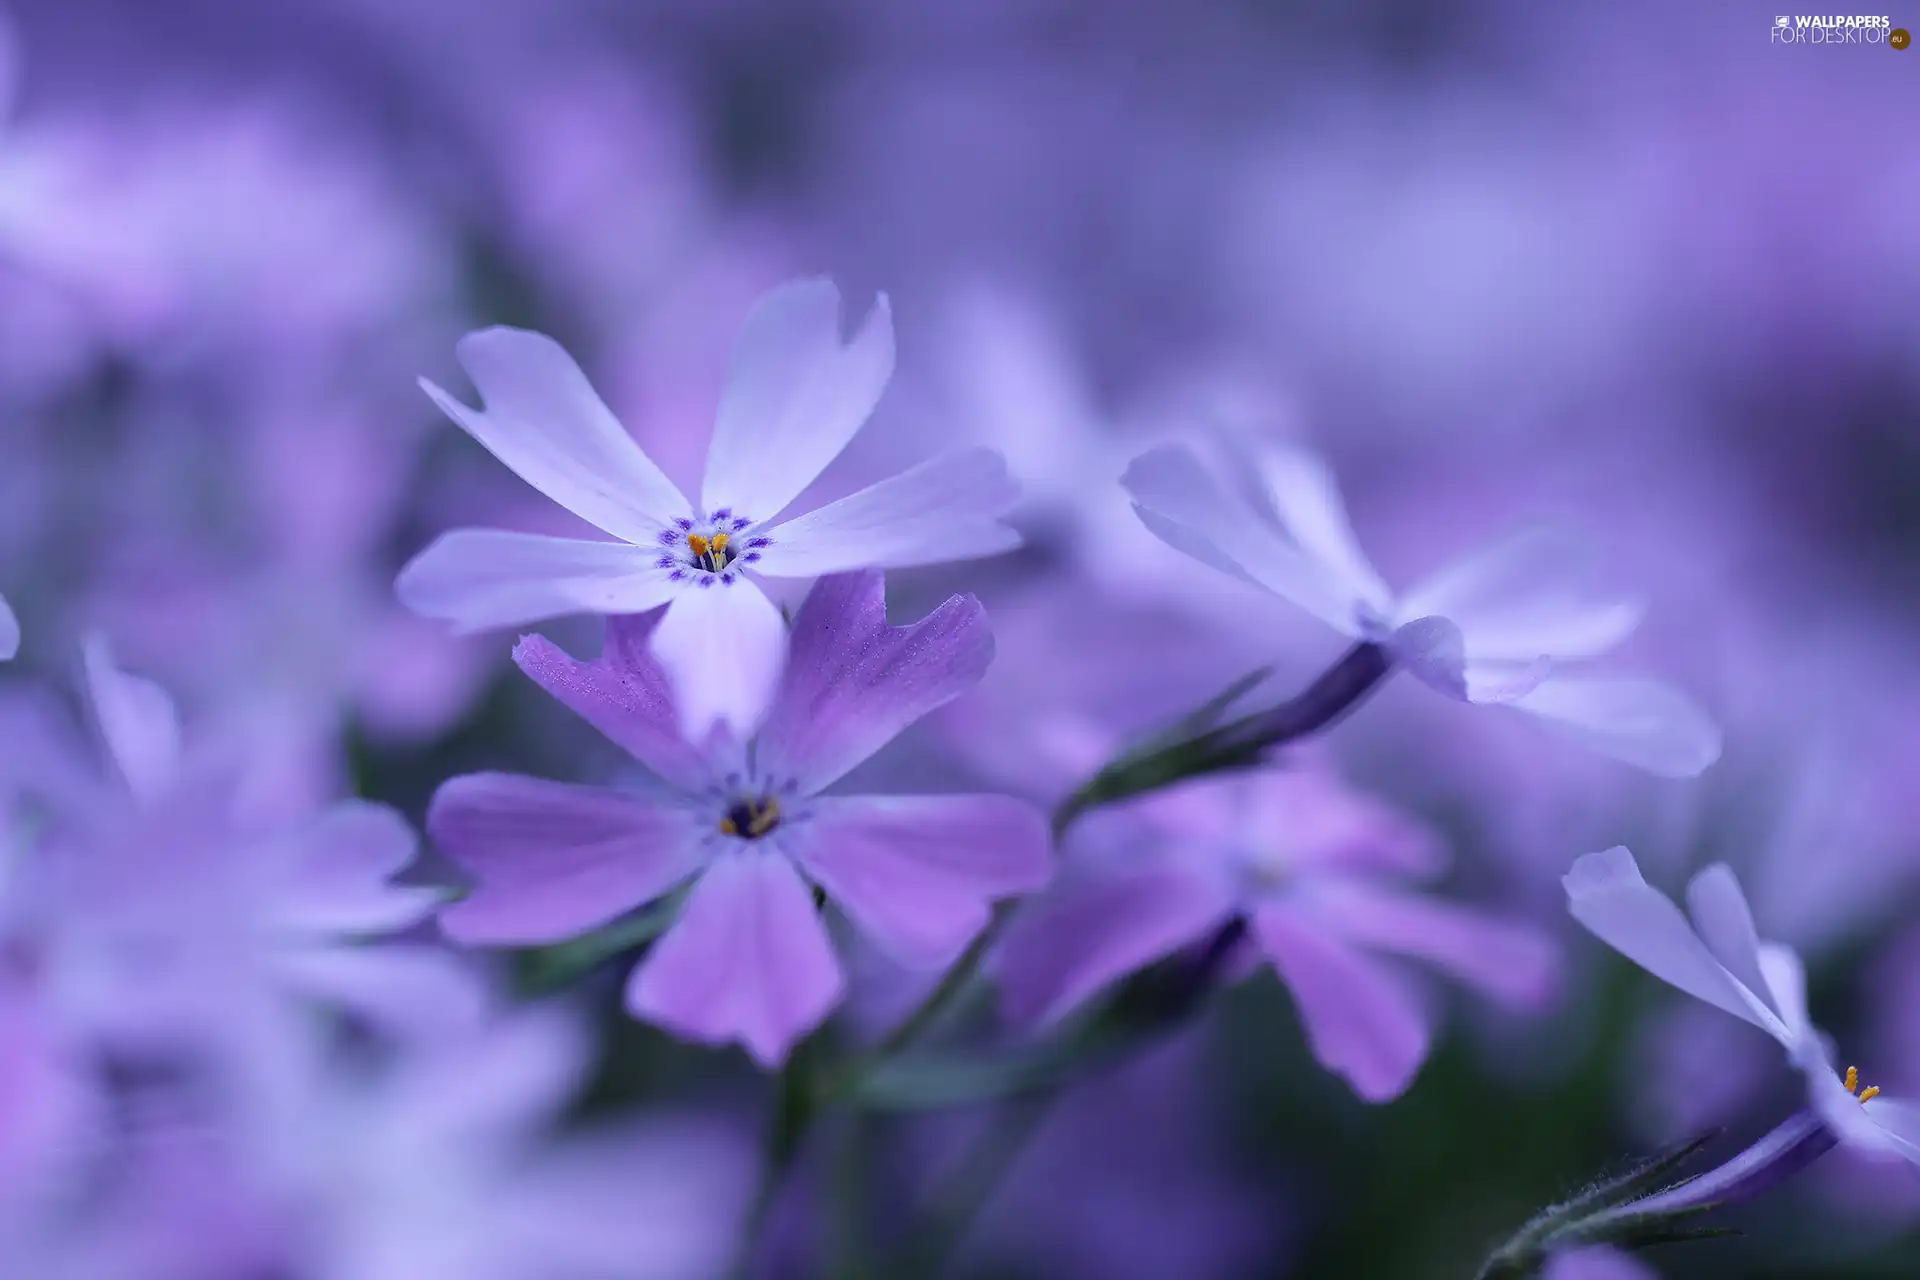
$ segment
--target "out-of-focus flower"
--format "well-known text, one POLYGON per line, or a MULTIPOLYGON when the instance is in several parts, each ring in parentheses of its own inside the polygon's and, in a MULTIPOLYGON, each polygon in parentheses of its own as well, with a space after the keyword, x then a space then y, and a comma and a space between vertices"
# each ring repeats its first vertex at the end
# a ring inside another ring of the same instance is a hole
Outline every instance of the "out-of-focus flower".
POLYGON ((1404 1091, 1429 1050, 1428 1016, 1416 994, 1381 954, 1423 960, 1511 1006, 1533 1007, 1550 995, 1556 960, 1545 939, 1528 928, 1407 891, 1406 885, 1437 873, 1445 853, 1431 832, 1314 768, 1168 792, 1134 806, 1130 815, 1152 835, 1140 854, 1104 860, 1080 880, 1065 880, 1016 921, 997 964, 1009 1012, 1017 1021, 1058 1019, 1118 978, 1245 918, 1256 946, 1293 992, 1316 1057, 1371 1102, 1389 1099, 1404 1091))
POLYGON ((450 1035, 399 1042, 382 1053, 352 1052, 300 1035, 264 1060, 243 1087, 214 1077, 219 1089, 162 1086, 162 1104, 130 1117, 118 1140, 119 1172, 96 1193, 61 1252, 69 1269, 48 1274, 92 1277, 301 1275, 324 1280, 673 1280, 717 1274, 732 1236, 747 1175, 745 1153, 729 1132, 700 1122, 622 1123, 556 1140, 548 1130, 585 1075, 589 1047, 581 1027, 557 1008, 539 1008, 478 1022, 450 1035))
MULTIPOLYGON (((346 762, 343 741, 348 723, 380 742, 415 741, 439 733, 467 707, 479 688, 487 654, 394 602, 386 543, 406 514, 406 486, 422 441, 419 432, 397 431, 376 406, 348 398, 292 405, 280 397, 258 404, 246 435, 213 455, 215 471, 203 481, 221 495, 216 509, 169 513, 119 529, 93 607, 128 644, 127 658, 159 674, 200 708, 202 722, 248 737, 261 772, 275 771, 291 812, 305 811, 340 793, 346 762)), ((171 454, 208 464, 205 442, 183 434, 171 440, 171 454)))
POLYGON ((1333 477, 1318 459, 1298 448, 1275 447, 1240 462, 1237 491, 1220 486, 1190 449, 1166 445, 1135 459, 1123 479, 1142 521, 1166 543, 1210 567, 1286 598, 1350 638, 1383 645, 1424 683, 1467 702, 1503 704, 1530 713, 1597 750, 1661 775, 1692 777, 1720 755, 1720 732, 1686 696, 1664 683, 1639 677, 1560 674, 1559 664, 1601 656, 1622 642, 1640 622, 1641 604, 1592 591, 1580 549, 1563 536, 1546 531, 1526 532, 1455 562, 1404 597, 1394 597, 1358 546, 1333 477))
POLYGON ((1790 1060, 1806 1077, 1811 1107, 1831 1133, 1852 1150, 1871 1157, 1920 1162, 1920 1104, 1885 1096, 1875 1087, 1862 1088, 1856 1069, 1849 1067, 1843 1080, 1834 1068, 1829 1044, 1807 1015, 1803 964, 1789 947, 1760 940, 1747 901, 1733 872, 1722 863, 1706 868, 1690 881, 1686 896, 1692 924, 1672 901, 1646 883, 1628 849, 1618 847, 1579 858, 1565 879, 1571 914, 1601 940, 1660 979, 1767 1032, 1787 1050, 1790 1060))
MULTIPOLYGON (((44 844, 16 855, 2 919, 9 945, 20 949, 70 1035, 137 1042, 255 1031, 252 1020, 272 1021, 278 997, 288 993, 320 999, 399 1026, 426 1018, 457 1020, 474 1007, 473 980, 444 952, 420 945, 362 942, 424 919, 440 901, 439 890, 389 882, 415 855, 414 835, 401 816, 383 806, 347 800, 292 824, 262 817, 249 806, 247 744, 207 739, 186 749, 172 702, 159 686, 120 671, 98 637, 86 647, 87 690, 113 778, 90 777, 81 762, 47 766, 8 784, 44 793, 51 824, 44 844)), ((59 755, 60 742, 50 739, 40 747, 59 755)))
POLYGON ((10 659, 17 654, 21 638, 18 620, 12 609, 4 597, 0 595, 0 660, 10 659))
POLYGON ((993 644, 978 602, 955 596, 913 627, 889 628, 879 572, 830 576, 817 584, 796 617, 784 679, 763 730, 744 745, 720 729, 701 747, 686 740, 667 676, 649 649, 662 615, 609 619, 605 651, 595 663, 580 663, 537 635, 523 639, 514 656, 529 676, 651 770, 659 783, 648 795, 629 795, 512 775, 467 775, 443 784, 431 805, 427 824, 438 846, 480 881, 471 895, 441 916, 449 934, 468 943, 548 943, 583 933, 690 880, 692 887, 677 921, 633 974, 626 991, 629 1010, 689 1037, 716 1044, 738 1039, 761 1064, 773 1065, 840 1000, 844 978, 807 884, 810 880, 897 960, 939 967, 986 925, 990 900, 1037 889, 1050 873, 1046 823, 1035 808, 1005 797, 984 795, 828 797, 819 794, 915 721, 980 680, 993 644))
POLYGON ((402 570, 396 589, 409 608, 469 630, 516 625, 570 613, 633 614, 668 605, 651 642, 671 674, 690 733, 703 734, 718 719, 744 736, 763 713, 779 676, 783 629, 779 612, 754 581, 755 576, 806 577, 864 568, 894 568, 995 554, 1017 545, 1018 536, 996 519, 1017 497, 1000 456, 980 448, 951 452, 805 515, 774 523, 805 487, 838 455, 871 412, 893 371, 891 312, 883 295, 849 343, 841 342, 838 290, 826 280, 807 280, 774 289, 755 306, 735 347, 712 438, 699 504, 696 508, 627 434, 559 344, 539 334, 497 327, 467 336, 458 351, 486 406, 470 410, 429 382, 427 392, 455 421, 537 489, 620 541, 597 542, 471 528, 446 533, 402 570))
POLYGON ((235 350, 250 352, 235 380, 276 375, 318 359, 329 367, 350 345, 376 361, 412 349, 449 309, 455 277, 455 263, 421 203, 408 201, 374 151, 336 116, 275 96, 237 99, 162 93, 111 111, 56 102, 14 124, 0 153, 0 244, 70 298, 85 319, 85 338, 172 364, 217 350, 232 364, 235 350))

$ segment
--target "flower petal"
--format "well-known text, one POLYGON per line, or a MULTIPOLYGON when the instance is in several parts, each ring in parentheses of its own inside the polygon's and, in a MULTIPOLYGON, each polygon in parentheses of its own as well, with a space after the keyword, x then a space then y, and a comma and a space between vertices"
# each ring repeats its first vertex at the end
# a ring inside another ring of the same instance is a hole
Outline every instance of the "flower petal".
POLYGON ((1165 543, 1224 573, 1262 587, 1303 608, 1343 634, 1356 637, 1360 632, 1359 601, 1347 591, 1332 570, 1274 536, 1246 504, 1218 485, 1188 448, 1164 445, 1138 457, 1130 465, 1120 481, 1134 499, 1136 512, 1149 529, 1165 543))
POLYGON ((1323 1065, 1344 1077, 1364 1100, 1383 1103, 1405 1091, 1428 1053, 1430 1034, 1425 1013, 1401 977, 1332 934, 1310 914, 1286 902, 1268 902, 1253 912, 1254 935, 1293 995, 1313 1053, 1323 1065))
POLYGON ((738 1039, 764 1068, 778 1067, 794 1043, 820 1024, 842 997, 844 978, 810 894, 791 863, 777 851, 750 849, 717 858, 700 878, 680 917, 633 974, 626 991, 629 1011, 688 1038, 715 1045, 738 1039))
POLYGON ((980 681, 992 657, 993 640, 978 600, 954 595, 920 621, 906 628, 886 625, 884 578, 877 571, 826 577, 816 584, 795 617, 786 676, 757 743, 763 775, 795 779, 803 791, 819 791, 848 772, 911 724, 980 681))
POLYGON ((1651 678, 1624 676, 1555 676, 1505 704, 1547 721, 1550 726, 1591 749, 1662 777, 1696 777, 1720 757, 1721 731, 1694 702, 1676 688, 1651 678))
POLYGON ((1792 1025, 1776 1002, 1773 989, 1762 969, 1761 943, 1746 898, 1732 870, 1722 862, 1704 869, 1690 880, 1686 893, 1687 906, 1696 932, 1716 961, 1754 995, 1763 1000, 1790 1030, 1792 1025))
POLYGON ((580 662, 540 635, 523 636, 513 653, 517 666, 548 693, 660 777, 683 789, 697 788, 705 783, 707 771, 698 752, 685 740, 669 679, 651 648, 652 637, 662 618, 662 610, 646 614, 608 618, 601 656, 593 662, 580 662))
POLYGON ((1871 1158, 1890 1159, 1905 1155, 1892 1134, 1888 1132, 1847 1087, 1835 1069, 1824 1043, 1817 1034, 1803 1039, 1792 1056, 1807 1080, 1810 1107, 1834 1136, 1850 1150, 1871 1158))
POLYGON ((316 817, 277 838, 274 851, 286 869, 275 914, 282 927, 319 934, 367 934, 400 929, 427 917, 444 897, 435 887, 391 884, 390 877, 412 862, 418 845, 413 830, 401 815, 385 805, 350 799, 331 806, 316 817))
POLYGON ((468 334, 457 346, 457 356, 485 401, 482 411, 463 405, 433 383, 422 380, 423 389, 445 413, 524 480, 572 512, 614 536, 635 543, 649 543, 663 525, 690 513, 685 497, 636 444, 595 392, 575 361, 550 337, 523 330, 495 327, 468 334))
POLYGON ((737 740, 745 741, 766 715, 777 687, 788 648, 786 625, 779 610, 752 580, 736 575, 730 583, 711 578, 700 579, 700 586, 679 595, 653 630, 652 647, 667 675, 680 716, 681 730, 690 741, 704 742, 717 721, 728 725, 737 740))
POLYGON ((804 577, 869 568, 896 568, 948 562, 1001 554, 1020 545, 1019 534, 996 518, 1016 501, 1019 491, 997 451, 969 449, 936 457, 847 497, 763 532, 772 541, 754 567, 758 573, 779 577, 804 577))
POLYGON ((14 612, 4 597, 0 595, 0 660, 11 660, 18 652, 21 636, 18 620, 14 612))
POLYGON ((1861 1105, 1869 1118, 1880 1127, 1892 1149, 1909 1161, 1920 1166, 1920 1106, 1912 1101, 1881 1094, 1861 1105))
POLYGON ((461 529, 442 534, 404 566, 395 582, 396 596, 405 607, 421 616, 449 621, 459 633, 470 633, 583 613, 611 614, 638 613, 657 607, 677 595, 681 587, 657 566, 655 552, 623 542, 598 542, 488 529, 461 529))
POLYGON ((1818 1034, 1809 1017, 1804 966, 1797 953, 1783 944, 1767 943, 1760 945, 1758 961, 1773 1007, 1779 1014, 1792 1039, 1797 1042, 1809 1036, 1818 1034))
POLYGON ((1788 1030, 1756 994, 1747 992, 1715 958, 1672 901, 1645 882, 1631 853, 1622 846, 1580 857, 1563 879, 1572 916, 1602 941, 1655 976, 1689 994, 1760 1027, 1783 1044, 1789 1044, 1788 1030))
POLYGON ((1316 913, 1342 938, 1365 947, 1423 960, 1510 1006, 1523 1009, 1539 1007, 1551 996, 1557 980, 1558 953, 1539 930, 1446 902, 1350 881, 1326 885, 1313 893, 1310 900, 1316 913))
POLYGON ((690 812, 599 789, 498 773, 457 776, 438 787, 429 808, 426 827, 440 850, 478 880, 470 895, 441 914, 442 929, 459 941, 483 944, 530 944, 554 942, 589 931, 662 894, 697 870, 700 832, 690 812))
POLYGON ((770 520, 794 500, 838 455, 870 415, 891 376, 894 364, 894 343, 889 301, 882 293, 850 341, 841 342, 840 294, 829 279, 791 281, 767 293, 755 304, 734 346, 708 456, 702 500, 705 511, 727 508, 758 523, 770 520))
POLYGON ((125 673, 115 663, 108 641, 96 632, 83 643, 83 659, 91 708, 108 752, 133 793, 142 799, 151 799, 172 785, 178 773, 181 749, 181 733, 173 700, 157 683, 125 673))
POLYGON ((394 945, 290 948, 273 958, 276 976, 307 998, 338 1005, 373 1022, 380 1030, 405 1035, 434 1035, 475 1024, 488 1005, 487 985, 471 966, 442 947, 398 944, 394 945))
POLYGON ((1598 594, 1591 585, 1593 555, 1585 541, 1557 528, 1528 529, 1460 558, 1411 591, 1402 602, 1400 617, 1445 616, 1461 628, 1469 660, 1507 660, 1525 663, 1540 657, 1592 657, 1614 648, 1636 629, 1644 613, 1644 601, 1598 594))
POLYGON ((945 967, 987 922, 990 901, 1035 891, 1051 876, 1050 838, 1045 817, 1032 806, 1007 796, 954 796, 823 798, 808 803, 809 817, 781 847, 869 935, 900 962, 919 967, 945 967))
POLYGON ((1346 596, 1385 614, 1392 607, 1392 595, 1357 543, 1335 478, 1321 458, 1295 445, 1279 445, 1263 448, 1257 455, 1256 466, 1283 525, 1305 553, 1332 574, 1346 596))
POLYGON ((1014 918, 994 964, 1008 1020, 1023 1025, 1052 1022, 1064 1016, 1115 981, 1201 939, 1230 918, 1235 904, 1218 881, 1185 865, 1164 863, 1070 881, 1023 908, 1014 918))

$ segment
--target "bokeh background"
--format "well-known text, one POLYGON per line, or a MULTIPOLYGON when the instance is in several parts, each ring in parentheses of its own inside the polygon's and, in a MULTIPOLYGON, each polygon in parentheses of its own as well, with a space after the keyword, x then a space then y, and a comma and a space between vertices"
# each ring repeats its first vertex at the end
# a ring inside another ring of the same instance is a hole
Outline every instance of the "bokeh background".
MULTIPOLYGON (((1310 441, 1339 471, 1362 539, 1395 583, 1530 518, 1577 521, 1655 606, 1625 662, 1687 686, 1726 727, 1725 759, 1697 782, 1658 781, 1404 682, 1329 735, 1322 752, 1352 783, 1436 828, 1454 848, 1450 894, 1535 920, 1565 945, 1565 978, 1552 1009, 1516 1018, 1456 997, 1432 1060, 1405 1098, 1369 1108, 1308 1057, 1287 994, 1269 975, 1239 986, 1190 1034, 1062 1106, 980 1223, 959 1271, 1003 1277, 1462 1277, 1519 1220, 1627 1155, 1721 1124, 1729 1151, 1796 1105, 1772 1043, 1644 977, 1565 923, 1557 879, 1577 854, 1624 841, 1667 888, 1716 857, 1741 871, 1765 931, 1808 954, 1817 1016, 1878 1085, 1920 1088, 1920 151, 1920 50, 1770 45, 1772 14, 1747 5, 1071 0, 302 0, 13 0, 0 41, 0 581, 27 633, 9 684, 74 689, 78 636, 104 627, 126 665, 163 680, 197 723, 245 731, 291 804, 357 791, 417 818, 440 778, 480 767, 593 780, 618 770, 611 749, 535 695, 506 660, 512 636, 457 641, 397 610, 391 577, 439 529, 473 523, 566 532, 547 505, 433 411, 415 377, 463 387, 453 343, 480 324, 517 323, 561 338, 636 436, 678 480, 697 475, 728 345, 754 296, 792 275, 831 273, 855 307, 883 288, 893 299, 901 366, 876 418, 817 491, 839 492, 961 439, 1003 448, 1025 487, 1026 550, 998 561, 895 576, 902 617, 957 589, 983 596, 1000 641, 989 683, 875 768, 874 785, 1060 792, 1032 749, 1066 726, 1137 734, 1265 662, 1285 690, 1338 654, 1336 637, 1158 545, 1134 523, 1116 477, 1144 444, 1219 422, 1310 441)), ((1881 1277, 1920 1271, 1920 1177, 1832 1158, 1759 1209, 1730 1216, 1749 1236, 1650 1255, 1669 1277, 1881 1277)), ((685 1159, 705 1171, 765 1103, 744 1057, 690 1049, 618 1017, 616 971, 574 992, 593 1029, 570 1103, 587 1128, 697 1116, 718 1134, 685 1159)), ((875 1125, 858 1226, 879 1246, 967 1120, 875 1125)), ((820 1274, 845 1217, 817 1193, 848 1175, 821 1156, 780 1208, 777 1274, 820 1274)), ((905 980, 876 966, 856 991, 856 1026, 900 1008, 905 980)), ((657 1230, 738 1215, 729 1174, 681 1206, 657 1230)), ((547 628, 591 653, 596 623, 547 628)))

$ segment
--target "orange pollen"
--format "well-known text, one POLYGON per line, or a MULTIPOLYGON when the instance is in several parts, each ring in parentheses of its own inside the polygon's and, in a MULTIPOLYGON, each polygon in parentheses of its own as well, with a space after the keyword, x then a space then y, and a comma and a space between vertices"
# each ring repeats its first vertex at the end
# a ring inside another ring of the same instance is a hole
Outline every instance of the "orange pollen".
MULTIPOLYGON (((706 555, 709 549, 709 541, 706 537, 696 534, 689 534, 687 538, 688 547, 696 557, 706 555)), ((724 539, 724 535, 719 535, 720 539, 724 539)))
POLYGON ((1857 1067, 1849 1066, 1844 1078, 1844 1084, 1848 1092, 1856 1096, 1860 1102, 1864 1103, 1881 1094, 1882 1090, 1876 1086, 1870 1086, 1862 1090, 1859 1086, 1859 1073, 1857 1067))
POLYGON ((708 541, 708 545, 713 552, 717 553, 725 550, 729 542, 729 535, 723 532, 713 534, 708 541))
POLYGON ((1882 1091, 1878 1086, 1870 1086, 1859 1093, 1859 1101, 1863 1104, 1871 1099, 1880 1095, 1882 1091))

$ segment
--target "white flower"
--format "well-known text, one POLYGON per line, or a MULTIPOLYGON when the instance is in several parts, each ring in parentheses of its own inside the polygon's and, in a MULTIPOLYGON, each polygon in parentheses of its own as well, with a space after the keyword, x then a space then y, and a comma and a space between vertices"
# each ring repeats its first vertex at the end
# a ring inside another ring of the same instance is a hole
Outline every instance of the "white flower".
POLYGON ((827 279, 811 279, 778 287, 756 303, 732 352, 698 504, 692 504, 631 439, 562 347, 540 334, 505 328, 486 329, 463 338, 457 354, 484 399, 484 410, 469 409, 429 382, 422 385, 444 411, 526 481, 618 541, 588 541, 468 528, 443 535, 406 566, 395 585, 402 602, 420 614, 453 622, 462 632, 514 626, 573 613, 629 614, 669 606, 653 645, 675 682, 688 732, 701 736, 718 719, 745 736, 767 706, 785 652, 783 621, 754 578, 804 578, 859 569, 905 567, 997 554, 1018 546, 1018 536, 997 519, 1018 493, 998 453, 980 448, 947 453, 817 510, 781 521, 782 513, 843 449, 871 413, 892 373, 894 349, 889 306, 883 294, 848 342, 841 339, 839 293, 827 279))
POLYGON ((1747 901, 1734 873, 1722 863, 1708 867, 1693 878, 1686 894, 1691 923, 1672 901, 1645 882, 1629 850, 1619 847, 1580 857, 1564 880, 1572 916, 1607 944, 1660 979, 1767 1032, 1783 1046, 1794 1065, 1806 1076, 1811 1108, 1840 1142, 1866 1155, 1920 1162, 1920 1105, 1884 1096, 1878 1088, 1861 1088, 1857 1072, 1850 1066, 1844 1080, 1835 1071, 1827 1041, 1808 1018, 1803 963, 1790 947, 1760 940, 1747 901))
POLYGON ((1721 734, 1703 712, 1675 688, 1648 678, 1561 673, 1562 662, 1599 657, 1621 643, 1639 625, 1642 603, 1596 593, 1588 583, 1585 551, 1576 541, 1552 530, 1530 530, 1463 557, 1402 597, 1391 592, 1358 546, 1333 476, 1315 456, 1294 447, 1274 447, 1234 462, 1244 487, 1234 492, 1218 483, 1189 448, 1163 445, 1134 460, 1122 479, 1141 521, 1164 542, 1209 566, 1283 597, 1355 640, 1379 643, 1420 680, 1458 699, 1511 706, 1540 718, 1594 749, 1663 776, 1694 776, 1719 758, 1721 734))

